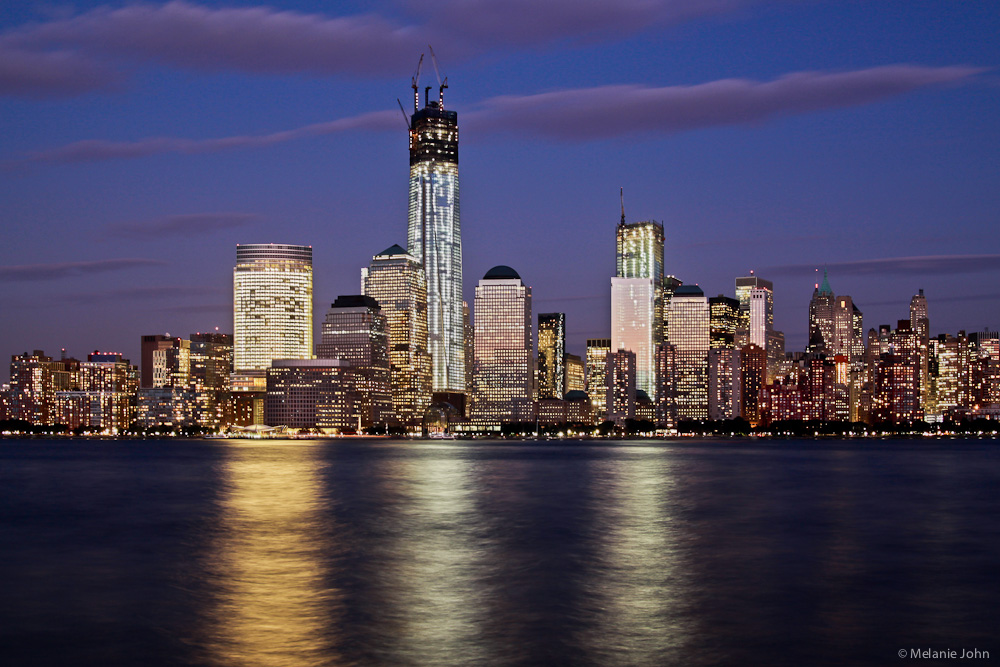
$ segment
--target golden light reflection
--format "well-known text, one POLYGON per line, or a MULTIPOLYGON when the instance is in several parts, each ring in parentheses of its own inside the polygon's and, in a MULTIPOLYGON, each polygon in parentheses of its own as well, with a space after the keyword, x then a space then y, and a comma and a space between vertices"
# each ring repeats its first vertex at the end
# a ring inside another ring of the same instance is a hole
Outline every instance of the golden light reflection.
POLYGON ((267 443, 230 440, 223 478, 225 486, 217 534, 207 568, 216 594, 207 615, 206 662, 218 665, 316 665, 337 662, 335 627, 343 607, 338 591, 327 588, 325 564, 331 557, 331 519, 321 515, 321 485, 316 471, 320 464, 319 445, 312 443, 267 443))

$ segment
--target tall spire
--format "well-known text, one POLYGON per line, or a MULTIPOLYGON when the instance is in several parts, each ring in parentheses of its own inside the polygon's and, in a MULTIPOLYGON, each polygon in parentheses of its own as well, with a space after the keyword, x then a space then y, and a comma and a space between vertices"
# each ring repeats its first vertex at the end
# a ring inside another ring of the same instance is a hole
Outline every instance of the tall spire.
POLYGON ((823 281, 818 291, 822 294, 834 294, 828 282, 827 270, 828 269, 824 268, 824 276, 823 281))
POLYGON ((624 225, 625 223, 624 200, 623 202, 623 187, 621 187, 620 190, 621 212, 621 224, 624 225))

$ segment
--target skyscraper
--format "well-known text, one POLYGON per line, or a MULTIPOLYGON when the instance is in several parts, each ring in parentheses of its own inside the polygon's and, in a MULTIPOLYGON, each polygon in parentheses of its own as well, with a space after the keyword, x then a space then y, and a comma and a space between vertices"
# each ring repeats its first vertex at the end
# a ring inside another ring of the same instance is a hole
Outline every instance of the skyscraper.
POLYGON ((538 399, 561 399, 566 392, 565 383, 565 313, 540 313, 538 317, 538 399))
POLYGON ((751 270, 751 275, 735 278, 735 295, 739 303, 740 320, 736 340, 736 347, 741 348, 749 342, 750 332, 751 304, 751 290, 756 289, 763 289, 767 290, 764 318, 766 327, 773 327, 773 282, 757 277, 751 270))
POLYGON ((475 394, 472 409, 472 419, 483 422, 525 421, 532 419, 534 359, 532 333, 531 288, 525 285, 515 270, 506 266, 496 266, 487 272, 476 288, 474 307, 475 352, 474 375, 475 394))
POLYGON ((361 395, 361 406, 364 422, 374 424, 385 424, 391 413, 389 341, 386 319, 378 303, 371 296, 357 295, 342 295, 337 298, 328 311, 322 326, 321 340, 317 347, 317 359, 339 359, 348 363, 355 371, 356 386, 361 395))
POLYGON ((425 273, 419 262, 398 245, 394 245, 373 258, 363 280, 364 293, 377 301, 388 324, 393 411, 403 424, 417 425, 421 420, 431 400, 431 362, 427 347, 427 306, 425 273))
POLYGON ((710 347, 710 313, 708 301, 699 287, 695 285, 685 285, 677 288, 670 303, 668 319, 670 344, 675 350, 675 371, 676 413, 678 420, 704 419, 708 418, 708 389, 707 360, 710 347))
POLYGON ((415 77, 414 82, 414 111, 410 121, 410 161, 408 251, 424 268, 427 284, 428 345, 433 364, 432 383, 434 392, 464 392, 466 388, 465 356, 464 351, 462 254, 458 164, 458 132, 457 113, 443 108, 443 84, 438 100, 429 100, 425 91, 424 108, 419 109, 419 93, 415 77))
POLYGON ((236 265, 234 271, 234 368, 237 373, 248 371, 266 371, 273 359, 310 359, 313 351, 313 299, 312 246, 265 244, 237 245, 236 265))
POLYGON ((586 339, 586 391, 590 399, 594 417, 599 420, 603 420, 606 414, 607 374, 607 364, 608 354, 611 350, 611 339, 586 339))
POLYGON ((612 281, 611 305, 612 313, 612 351, 627 350, 635 354, 635 364, 632 370, 635 374, 637 390, 641 390, 651 397, 656 397, 655 349, 654 336, 656 322, 655 313, 655 282, 649 278, 634 278, 614 277, 612 281))

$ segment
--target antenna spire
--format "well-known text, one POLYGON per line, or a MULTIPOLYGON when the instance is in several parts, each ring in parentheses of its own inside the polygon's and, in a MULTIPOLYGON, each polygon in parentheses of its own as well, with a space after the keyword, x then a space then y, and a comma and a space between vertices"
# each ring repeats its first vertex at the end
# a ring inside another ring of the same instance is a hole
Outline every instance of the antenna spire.
POLYGON ((623 187, 621 187, 620 190, 621 214, 621 224, 624 225, 625 223, 625 213, 624 208, 623 191, 623 187))

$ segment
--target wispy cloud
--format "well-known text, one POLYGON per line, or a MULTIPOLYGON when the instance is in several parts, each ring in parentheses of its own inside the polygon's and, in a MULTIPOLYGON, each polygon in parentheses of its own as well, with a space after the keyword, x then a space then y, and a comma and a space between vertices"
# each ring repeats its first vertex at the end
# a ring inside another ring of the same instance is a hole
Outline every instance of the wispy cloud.
POLYGON ((15 28, 0 35, 0 61, 11 71, 0 79, 0 94, 76 94, 105 87, 113 76, 111 62, 151 62, 182 68, 212 71, 232 70, 273 74, 292 73, 372 75, 399 75, 400 63, 409 62, 430 43, 446 44, 450 58, 457 62, 503 46, 541 46, 569 39, 610 39, 645 30, 655 25, 674 24, 755 4, 763 0, 622 0, 612 3, 602 0, 440 0, 432 3, 409 0, 388 4, 408 11, 415 21, 400 21, 378 13, 338 16, 277 10, 266 6, 215 8, 178 0, 161 5, 138 3, 115 8, 104 6, 76 15, 15 28), (31 71, 48 74, 32 78, 31 71))
POLYGON ((52 149, 36 152, 14 164, 29 162, 91 162, 107 160, 137 158, 166 153, 189 154, 200 154, 247 148, 259 148, 311 136, 318 136, 352 130, 374 130, 399 129, 401 122, 398 111, 376 111, 355 116, 262 135, 242 135, 205 139, 194 139, 171 137, 146 138, 133 141, 83 140, 52 149))
MULTIPOLYGON (((525 96, 505 96, 488 99, 464 116, 464 123, 482 133, 494 131, 524 131, 565 141, 588 141, 641 133, 669 134, 709 127, 759 122, 778 116, 870 103, 925 87, 966 81, 983 69, 970 67, 924 67, 913 65, 897 65, 840 73, 801 72, 787 75, 774 81, 722 80, 698 85, 654 88, 634 85, 576 89, 525 96), (606 122, 613 115, 615 123, 606 122)), ((398 131, 401 122, 397 111, 377 111, 263 135, 242 135, 205 139, 166 137, 147 138, 134 141, 85 140, 31 154, 22 159, 8 162, 8 168, 32 162, 87 162, 144 157, 164 153, 197 154, 245 148, 263 147, 302 138, 355 130, 398 131)))
POLYGON ((592 40, 619 37, 647 30, 653 26, 672 25, 704 17, 726 13, 755 4, 761 4, 761 0, 618 0, 612 3, 605 0, 436 0, 432 2, 409 0, 404 4, 452 39, 468 40, 480 47, 504 45, 537 46, 561 40, 592 40))
MULTIPOLYGON (((928 294, 928 299, 932 301, 934 304, 950 302, 989 302, 994 303, 1000 299, 1000 292, 996 292, 985 294, 928 294)), ((863 305, 867 307, 896 306, 906 305, 907 301, 895 300, 883 301, 867 302, 863 305)))
POLYGON ((415 26, 402 25, 375 15, 336 17, 277 10, 264 6, 240 8, 211 8, 177 0, 160 5, 141 3, 117 8, 101 7, 73 17, 27 26, 7 32, 0 39, 0 52, 15 50, 42 55, 49 49, 75 49, 84 54, 160 63, 183 68, 207 70, 236 70, 262 73, 375 74, 399 71, 399 62, 407 62, 428 43, 427 32, 415 26))
POLYGON ((964 82, 985 69, 972 67, 929 67, 902 64, 845 72, 796 72, 765 82, 741 79, 726 79, 690 86, 651 87, 640 85, 621 85, 557 91, 523 96, 501 96, 486 100, 472 113, 466 115, 465 123, 481 132, 490 130, 524 132, 570 141, 602 139, 641 133, 675 133, 709 127, 762 122, 776 117, 867 104, 930 86, 964 82))
POLYGON ((195 297, 219 294, 222 290, 215 288, 203 286, 160 286, 136 287, 87 292, 68 293, 58 298, 60 301, 76 303, 98 303, 112 301, 141 301, 146 302, 176 299, 189 299, 195 297))
POLYGON ((73 96, 94 91, 104 91, 116 88, 122 79, 116 72, 87 57, 77 53, 64 51, 34 52, 13 48, 0 48, 0 95, 10 95, 43 98, 73 96))
POLYGON ((135 258, 124 258, 103 260, 41 264, 0 266, 0 282, 27 281, 45 281, 126 270, 136 268, 163 265, 167 263, 159 260, 135 258))
MULTIPOLYGON (((976 273, 1000 270, 1000 254, 916 256, 828 263, 824 263, 823 266, 840 274, 867 275, 938 275, 976 273)), ((766 275, 794 275, 815 274, 816 264, 795 264, 769 267, 760 272, 766 275)))
POLYGON ((159 238, 157 237, 212 233, 217 231, 244 227, 258 220, 259 216, 247 213, 231 212, 205 213, 167 216, 146 221, 115 223, 106 227, 110 233, 134 238, 159 238))

